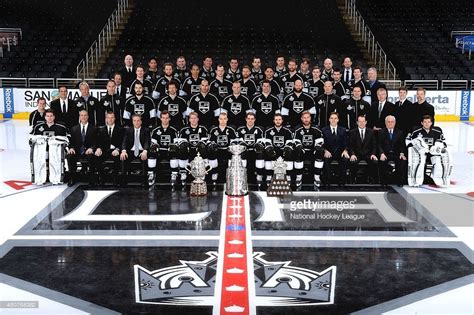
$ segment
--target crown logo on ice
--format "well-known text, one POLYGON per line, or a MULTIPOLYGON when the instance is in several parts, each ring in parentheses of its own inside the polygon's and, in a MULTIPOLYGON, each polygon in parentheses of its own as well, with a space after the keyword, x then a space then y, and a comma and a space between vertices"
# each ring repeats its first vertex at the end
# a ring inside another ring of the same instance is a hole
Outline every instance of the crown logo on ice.
MULTIPOLYGON (((137 303, 177 305, 213 305, 215 294, 221 294, 215 291, 215 284, 218 254, 214 250, 206 253, 208 257, 201 261, 192 261, 180 260, 180 265, 172 266, 150 271, 143 267, 135 264, 135 287, 137 303)), ((320 272, 304 268, 292 266, 290 261, 274 262, 263 259, 265 253, 256 251, 253 255, 255 278, 256 306, 276 306, 333 304, 336 272, 336 267, 332 266, 320 272)), ((241 291, 245 288, 235 285, 226 287, 226 291, 241 291)), ((237 312, 237 307, 231 309, 237 312)), ((240 270, 232 270, 236 272, 240 270)))

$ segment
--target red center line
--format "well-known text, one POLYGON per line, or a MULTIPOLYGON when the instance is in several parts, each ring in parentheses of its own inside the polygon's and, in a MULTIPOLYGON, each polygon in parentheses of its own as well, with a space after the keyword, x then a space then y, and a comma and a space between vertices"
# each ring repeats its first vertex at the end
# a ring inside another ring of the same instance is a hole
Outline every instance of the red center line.
MULTIPOLYGON (((225 235, 224 255, 221 297, 220 314, 250 314, 249 307, 249 292, 247 256, 247 241, 246 239, 247 235, 244 197, 227 197, 227 210, 225 222, 226 226, 225 235)), ((250 270, 253 272, 253 266, 250 270)))

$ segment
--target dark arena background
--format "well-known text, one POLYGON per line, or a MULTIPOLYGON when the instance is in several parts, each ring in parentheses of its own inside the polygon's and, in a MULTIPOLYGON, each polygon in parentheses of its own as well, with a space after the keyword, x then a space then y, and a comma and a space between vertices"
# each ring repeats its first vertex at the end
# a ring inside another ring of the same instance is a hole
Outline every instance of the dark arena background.
POLYGON ((373 0, 207 1, 81 0, 0 0, 0 314, 392 314, 474 314, 474 205, 474 7, 472 1, 373 0))

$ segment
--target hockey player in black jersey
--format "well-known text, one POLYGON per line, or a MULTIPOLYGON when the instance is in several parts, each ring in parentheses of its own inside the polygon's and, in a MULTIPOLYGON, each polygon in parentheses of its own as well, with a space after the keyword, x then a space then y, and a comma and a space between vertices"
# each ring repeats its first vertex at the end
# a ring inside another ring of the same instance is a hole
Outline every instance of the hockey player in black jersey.
POLYGON ((30 113, 29 118, 29 125, 32 129, 37 123, 45 121, 46 101, 47 100, 43 97, 39 97, 37 100, 37 109, 30 113))
POLYGON ((176 152, 170 148, 178 137, 178 130, 174 127, 170 125, 170 115, 165 109, 161 114, 161 124, 159 125, 151 131, 151 143, 148 155, 148 183, 150 187, 155 183, 157 162, 168 159, 171 171, 171 185, 174 186, 176 182, 178 173, 178 158, 176 152))
POLYGON ((200 124, 204 126, 209 129, 213 126, 217 125, 217 118, 220 112, 220 103, 217 97, 209 93, 209 83, 206 79, 202 79, 200 86, 200 90, 198 94, 194 94, 188 102, 188 108, 192 111, 196 112, 199 116, 200 124))
POLYGON ((314 66, 312 72, 312 78, 306 82, 305 83, 305 88, 310 95, 314 98, 318 97, 324 93, 324 83, 325 82, 320 79, 321 71, 319 67, 320 66, 314 66))
POLYGON ((216 75, 215 79, 210 82, 210 93, 217 97, 220 101, 221 101, 232 92, 232 82, 224 78, 224 72, 225 74, 224 66, 222 65, 217 65, 216 71, 216 75))
POLYGON ((285 65, 285 57, 280 55, 281 56, 277 56, 276 61, 276 63, 274 71, 274 78, 278 79, 288 73, 288 70, 285 65))
POLYGON ((208 155, 209 163, 212 168, 210 172, 214 187, 218 181, 222 181, 225 177, 225 172, 231 155, 228 151, 229 144, 232 140, 237 138, 237 133, 235 129, 227 125, 228 121, 228 116, 226 112, 221 112, 218 119, 219 125, 213 128, 209 132, 208 155))
POLYGON ((191 75, 190 71, 187 67, 186 62, 186 60, 184 56, 179 56, 176 61, 176 67, 173 73, 173 77, 177 80, 182 83, 183 81, 191 75))
MULTIPOLYGON (((156 58, 153 57, 149 59, 148 64, 148 69, 146 73, 145 74, 145 79, 151 81, 153 84, 153 88, 159 78, 158 63, 156 58)), ((152 93, 152 91, 149 92, 152 93)))
POLYGON ((255 152, 255 145, 258 140, 263 138, 263 131, 261 127, 255 125, 256 121, 256 115, 252 112, 246 113, 246 124, 237 128, 238 137, 242 139, 245 143, 247 150, 242 153, 242 158, 243 166, 247 168, 248 177, 248 181, 252 183, 255 182, 255 175, 260 175, 260 182, 263 175, 264 167, 263 158, 259 155, 259 160, 258 166, 256 162, 257 156, 255 152))
POLYGON ((308 161, 310 165, 309 169, 314 178, 314 188, 319 189, 321 182, 320 176, 322 172, 324 155, 324 148, 323 150, 324 139, 321 130, 311 124, 312 117, 308 111, 304 111, 301 115, 302 126, 296 129, 294 133, 294 167, 296 175, 296 185, 297 189, 302 185, 304 161, 308 161))
POLYGON ((157 117, 160 118, 160 113, 165 110, 169 113, 170 117, 170 125, 174 127, 179 130, 183 127, 185 123, 185 119, 189 112, 186 100, 183 98, 177 95, 179 87, 177 82, 172 81, 167 84, 168 95, 162 98, 158 104, 157 117))
POLYGON ((316 115, 316 110, 314 101, 312 97, 308 94, 303 92, 303 82, 300 78, 294 82, 294 90, 292 93, 285 97, 281 110, 281 114, 285 117, 285 125, 295 127, 301 124, 300 116, 303 111, 309 111, 312 115, 316 115))
POLYGON ((231 81, 231 82, 235 82, 240 80, 242 79, 242 75, 241 71, 239 67, 239 62, 237 58, 231 58, 229 61, 229 68, 227 71, 225 75, 225 79, 231 81))
POLYGON ((183 127, 179 132, 179 141, 182 146, 178 146, 179 150, 178 152, 180 172, 180 176, 182 183, 185 183, 187 178, 187 172, 185 168, 187 164, 195 158, 198 152, 202 158, 206 159, 207 157, 206 146, 208 142, 208 129, 204 126, 199 124, 200 119, 197 112, 191 112, 189 115, 189 122, 188 126, 183 127), (183 145, 185 141, 188 145, 183 145))
POLYGON ((135 95, 135 91, 134 87, 136 83, 137 82, 141 82, 143 86, 143 94, 151 97, 153 92, 154 86, 152 81, 145 78, 145 71, 143 66, 139 65, 136 68, 136 77, 132 82, 128 90, 130 94, 126 96, 135 95))
POLYGON ((199 77, 199 66, 195 64, 193 64, 191 68, 191 75, 185 79, 183 81, 181 87, 182 94, 185 99, 188 100, 194 95, 198 93, 199 93, 200 85, 203 79, 203 78, 199 77))
MULTIPOLYGON (((277 78, 274 77, 274 72, 273 68, 269 67, 266 67, 264 72, 265 76, 265 80, 269 81, 271 89, 270 93, 278 98, 280 102, 283 98, 283 92, 281 88, 281 85, 277 78)), ((260 82, 260 87, 262 87, 263 81, 260 82)))
POLYGON ((213 62, 212 57, 208 56, 205 56, 203 60, 203 63, 202 68, 199 75, 201 77, 204 79, 206 79, 210 82, 214 80, 216 76, 215 70, 212 68, 213 62))
POLYGON ((270 81, 264 80, 262 83, 262 92, 254 97, 251 103, 252 110, 255 114, 258 125, 264 129, 271 127, 273 123, 274 114, 280 111, 280 106, 278 98, 270 93, 271 92, 270 81))
POLYGON ((173 76, 174 71, 173 64, 171 63, 165 63, 163 67, 163 76, 158 79, 154 88, 154 90, 152 94, 152 98, 156 100, 157 100, 166 96, 168 92, 167 87, 169 82, 173 81, 177 82, 178 86, 178 89, 181 84, 181 81, 173 76))
POLYGON ((306 82, 312 78, 312 74, 309 68, 310 66, 310 60, 307 58, 303 58, 300 64, 300 68, 298 71, 298 73, 303 80, 305 82, 306 82))
POLYGON ((241 93, 251 99, 254 97, 257 92, 257 85, 255 81, 251 78, 251 71, 249 66, 245 65, 244 65, 242 69, 242 79, 240 80, 241 84, 241 93))
POLYGON ((293 168, 293 162, 294 160, 292 143, 293 139, 293 132, 288 128, 283 126, 283 116, 278 113, 274 115, 274 126, 265 131, 265 139, 268 141, 258 145, 257 152, 259 152, 263 148, 265 163, 265 168, 266 180, 267 186, 272 177, 273 163, 278 157, 283 157, 283 158, 287 164, 287 178, 290 182, 293 168))
POLYGON ((261 57, 253 57, 252 62, 251 77, 255 82, 257 85, 258 86, 259 84, 265 77, 264 71, 262 69, 261 57))
POLYGON ((245 122, 245 116, 247 112, 251 111, 250 100, 245 96, 241 94, 241 82, 237 81, 232 84, 232 94, 225 97, 221 104, 221 111, 226 112, 228 117, 228 124, 235 128, 244 124, 245 122))
POLYGON ((295 59, 290 59, 288 63, 288 72, 285 74, 279 77, 279 79, 283 86, 285 96, 290 94, 293 93, 294 89, 294 84, 296 80, 301 80, 304 84, 304 80, 297 71, 297 64, 295 59))
POLYGON ((148 128, 156 124, 156 113, 154 103, 152 98, 143 94, 143 86, 140 82, 136 82, 135 87, 135 93, 136 95, 129 97, 125 103, 125 108, 123 116, 123 119, 126 126, 132 126, 132 121, 131 117, 135 114, 141 116, 142 125, 148 128))

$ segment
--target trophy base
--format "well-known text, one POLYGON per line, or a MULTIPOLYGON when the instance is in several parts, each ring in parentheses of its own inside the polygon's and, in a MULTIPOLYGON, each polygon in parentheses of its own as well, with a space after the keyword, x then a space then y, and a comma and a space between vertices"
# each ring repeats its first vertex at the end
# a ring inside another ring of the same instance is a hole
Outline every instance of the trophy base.
POLYGON ((206 182, 202 181, 201 182, 197 182, 193 181, 191 184, 190 193, 191 196, 206 196, 207 194, 207 187, 206 182))
POLYGON ((290 183, 286 180, 286 178, 282 179, 278 179, 274 177, 273 177, 271 181, 267 190, 267 196, 272 196, 279 197, 292 195, 292 191, 290 187, 290 183))

